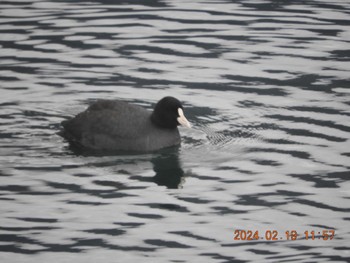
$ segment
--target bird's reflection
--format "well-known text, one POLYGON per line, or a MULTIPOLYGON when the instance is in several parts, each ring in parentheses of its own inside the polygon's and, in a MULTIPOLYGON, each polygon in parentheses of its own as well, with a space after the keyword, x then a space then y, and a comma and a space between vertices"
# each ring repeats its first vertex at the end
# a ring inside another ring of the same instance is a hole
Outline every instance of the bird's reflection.
MULTIPOLYGON (((147 159, 142 158, 142 162, 148 159, 153 165, 153 169, 155 173, 155 176, 151 178, 142 176, 133 175, 134 178, 143 181, 152 181, 159 185, 164 186, 170 189, 182 188, 184 182, 185 174, 184 170, 182 169, 181 164, 179 157, 179 147, 169 147, 171 148, 160 150, 158 153, 152 154, 150 159, 146 158, 147 159)), ((106 164, 110 164, 108 165, 119 167, 120 164, 133 163, 137 163, 139 159, 137 158, 128 158, 128 162, 123 158, 118 158, 121 156, 134 156, 133 153, 126 154, 125 152, 120 153, 116 152, 102 152, 89 150, 84 148, 79 145, 69 144, 68 148, 74 155, 88 157, 119 156, 116 160, 112 160, 106 164)), ((98 162, 93 165, 102 165, 98 162)), ((103 159, 102 164, 106 161, 103 159)))
POLYGON ((153 181, 159 185, 165 186, 170 189, 174 189, 181 188, 184 182, 184 176, 185 174, 181 166, 179 158, 179 149, 173 149, 170 151, 166 151, 159 154, 154 157, 151 161, 153 164, 153 168, 155 172, 155 176, 153 177, 153 181))

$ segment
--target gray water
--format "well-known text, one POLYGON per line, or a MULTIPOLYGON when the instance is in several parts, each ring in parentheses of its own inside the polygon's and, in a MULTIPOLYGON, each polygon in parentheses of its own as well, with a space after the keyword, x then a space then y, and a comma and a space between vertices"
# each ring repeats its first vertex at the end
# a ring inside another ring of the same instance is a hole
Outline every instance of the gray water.
POLYGON ((349 0, 271 1, 257 0, 223 1, 123 1, 93 0, 85 2, 69 1, 1 0, 0 8, 0 262, 298 262, 349 262, 350 241, 349 206, 350 146, 350 53, 349 0), (94 156, 74 151, 64 139, 57 135, 62 121, 80 112, 96 99, 121 99, 151 109, 160 98, 170 95, 183 101, 186 115, 193 125, 193 129, 181 129, 182 143, 181 148, 139 155, 94 156), (259 232, 258 240, 235 240, 235 230, 259 232), (278 241, 267 240, 267 231, 278 231, 278 241), (336 232, 332 240, 322 240, 322 230, 329 234, 332 229, 336 232), (299 234, 296 240, 288 239, 284 232, 294 230, 299 234), (315 240, 305 237, 304 231, 315 231, 315 240))

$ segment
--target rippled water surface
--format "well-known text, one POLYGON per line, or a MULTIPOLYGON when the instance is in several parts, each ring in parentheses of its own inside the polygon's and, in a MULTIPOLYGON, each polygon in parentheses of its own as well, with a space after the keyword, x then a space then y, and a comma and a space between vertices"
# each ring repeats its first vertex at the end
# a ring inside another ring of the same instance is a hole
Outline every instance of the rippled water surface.
POLYGON ((65 0, 53 1, 1 0, 0 5, 0 262, 163 262, 348 262, 350 255, 349 192, 350 160, 350 99, 349 80, 350 4, 349 0, 269 1, 121 1, 95 0, 83 2, 65 0), (168 94, 182 100, 193 129, 181 129, 182 143, 180 148, 145 154, 99 156, 75 152, 59 134, 60 122, 83 110, 96 99, 122 99, 151 109, 160 98, 168 94), (260 238, 252 240, 235 240, 235 230, 258 232, 260 238), (284 233, 294 230, 300 235, 294 241, 284 233), (322 233, 330 234, 333 229, 335 234, 332 240, 323 240, 322 233), (271 241, 266 233, 276 234, 277 240, 271 241))

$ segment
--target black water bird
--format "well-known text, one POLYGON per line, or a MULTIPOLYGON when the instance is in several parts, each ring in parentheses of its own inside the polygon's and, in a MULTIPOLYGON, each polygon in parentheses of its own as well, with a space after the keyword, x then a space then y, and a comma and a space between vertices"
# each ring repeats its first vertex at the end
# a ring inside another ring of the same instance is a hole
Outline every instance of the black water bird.
POLYGON ((63 130, 61 135, 74 144, 89 149, 101 151, 119 151, 142 152, 154 151, 160 149, 172 146, 179 145, 181 140, 177 126, 182 125, 190 128, 190 124, 184 115, 183 107, 179 100, 173 97, 163 97, 156 105, 152 113, 141 106, 131 104, 118 100, 99 100, 88 107, 88 109, 80 113, 71 119, 62 122, 63 130))

